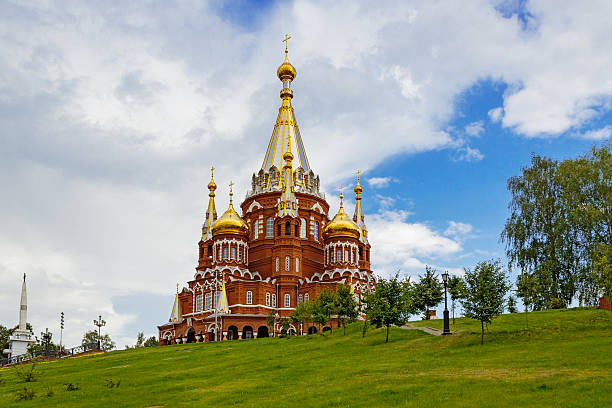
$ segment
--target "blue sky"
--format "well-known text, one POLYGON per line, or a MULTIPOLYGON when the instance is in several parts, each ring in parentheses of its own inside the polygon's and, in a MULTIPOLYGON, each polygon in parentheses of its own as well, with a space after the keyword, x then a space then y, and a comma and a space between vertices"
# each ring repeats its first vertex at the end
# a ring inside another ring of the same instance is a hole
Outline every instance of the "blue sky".
MULTIPOLYGON (((398 270, 415 278, 427 265, 457 273, 481 260, 500 257, 506 263, 499 236, 507 215, 507 179, 529 164, 531 153, 562 159, 581 155, 594 145, 609 143, 612 127, 612 51, 609 2, 507 1, 489 0, 424 2, 210 1, 110 2, 104 4, 69 1, 43 3, 0 2, 0 192, 0 280, 0 324, 16 324, 20 279, 25 271, 29 277, 31 320, 35 327, 48 327, 56 333, 59 311, 66 312, 69 345, 78 343, 82 330, 101 313, 119 346, 132 343, 140 330, 151 336, 169 314, 175 285, 193 278, 197 242, 208 197, 209 167, 216 166, 217 210, 225 210, 230 179, 238 199, 250 186, 250 175, 260 167, 280 103, 276 69, 284 57, 282 39, 289 32, 289 58, 297 70, 293 103, 311 167, 319 174, 333 212, 338 209, 337 186, 354 184, 356 169, 361 170, 365 209, 376 273, 385 276, 398 270)), ((352 211, 353 197, 346 193, 346 207, 352 211)))

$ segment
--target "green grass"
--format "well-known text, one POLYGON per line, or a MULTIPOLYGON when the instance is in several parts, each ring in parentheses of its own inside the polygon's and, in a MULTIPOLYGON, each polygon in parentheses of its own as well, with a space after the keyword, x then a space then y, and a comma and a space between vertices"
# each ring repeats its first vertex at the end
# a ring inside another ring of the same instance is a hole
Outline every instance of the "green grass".
MULTIPOLYGON (((590 309, 565 310, 530 313, 530 330, 524 330, 524 314, 502 316, 494 321, 485 337, 485 346, 480 346, 479 322, 459 318, 456 324, 457 334, 452 336, 432 336, 417 330, 392 329, 389 344, 384 343, 384 329, 371 329, 362 340, 360 324, 350 325, 345 336, 338 329, 331 335, 319 335, 282 339, 271 339, 183 345, 111 352, 105 354, 39 364, 41 376, 33 383, 21 383, 12 368, 0 369, 0 407, 7 407, 137 407, 160 406, 174 407, 207 406, 275 407, 292 406, 357 407, 422 407, 443 405, 453 407, 612 407, 612 317, 609 312, 590 309), (15 401, 16 394, 25 386, 34 390, 36 395, 32 401, 15 401), (120 388, 106 388, 107 379, 121 380, 120 388), (64 383, 79 383, 78 391, 66 391, 64 383), (45 397, 46 389, 53 389, 54 395, 45 397)), ((441 327, 441 320, 414 324, 441 327)))

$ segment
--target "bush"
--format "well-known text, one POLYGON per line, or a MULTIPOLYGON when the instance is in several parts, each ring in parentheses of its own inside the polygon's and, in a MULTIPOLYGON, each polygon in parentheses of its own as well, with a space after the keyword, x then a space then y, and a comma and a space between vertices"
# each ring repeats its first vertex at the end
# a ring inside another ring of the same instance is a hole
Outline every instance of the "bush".
POLYGON ((35 396, 35 391, 31 389, 24 387, 23 391, 18 391, 16 397, 17 400, 32 400, 35 396))
POLYGON ((16 374, 23 382, 31 382, 35 381, 39 373, 36 371, 37 359, 31 359, 29 363, 16 364, 14 366, 16 374))

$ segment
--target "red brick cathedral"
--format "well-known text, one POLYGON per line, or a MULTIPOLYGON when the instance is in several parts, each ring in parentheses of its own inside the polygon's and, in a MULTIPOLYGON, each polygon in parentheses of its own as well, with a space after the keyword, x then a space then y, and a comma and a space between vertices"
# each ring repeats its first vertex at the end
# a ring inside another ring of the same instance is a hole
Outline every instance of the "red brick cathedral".
MULTIPOLYGON (((298 303, 315 299, 322 289, 335 289, 338 284, 350 284, 356 297, 375 284, 370 265, 370 248, 361 203, 362 188, 357 173, 357 183, 354 189, 356 203, 353 218, 345 213, 340 193, 340 209, 330 222, 328 214, 329 206, 320 188, 319 176, 310 168, 291 102, 293 95, 291 84, 297 72, 289 62, 285 47, 285 60, 276 72, 283 86, 280 92, 281 105, 261 169, 252 176, 252 185, 240 207, 242 217, 234 210, 231 182, 229 207, 219 219, 215 207, 215 191, 217 187, 212 177, 209 185, 209 202, 200 242, 198 261, 194 278, 177 293, 169 322, 158 327, 160 344, 169 344, 275 336, 280 333, 279 319, 290 315, 298 303), (266 317, 275 314, 276 323, 268 327, 266 317)), ((317 332, 311 323, 302 327, 289 326, 289 334, 303 334, 317 332)))

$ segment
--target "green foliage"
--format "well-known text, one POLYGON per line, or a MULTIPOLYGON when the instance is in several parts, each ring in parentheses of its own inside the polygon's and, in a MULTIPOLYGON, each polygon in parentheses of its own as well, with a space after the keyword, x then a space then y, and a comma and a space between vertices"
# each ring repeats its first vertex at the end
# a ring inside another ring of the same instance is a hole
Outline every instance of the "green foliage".
MULTIPOLYGON (((8 348, 9 344, 9 338, 13 333, 19 326, 17 325, 12 328, 8 329, 10 328, 0 325, 0 353, 2 352, 1 351, 8 348)), ((31 331, 33 331, 32 327, 30 323, 26 323, 26 328, 31 331)))
POLYGON ((22 391, 18 391, 16 395, 16 400, 32 400, 35 396, 35 391, 31 389, 24 387, 22 391))
MULTIPOLYGON (((82 341, 82 345, 97 344, 98 340, 98 332, 95 330, 91 330, 86 332, 83 336, 82 341)), ((109 351, 115 348, 115 343, 113 342, 108 334, 105 334, 100 337, 101 350, 105 351, 109 351)))
POLYGON ((121 383, 121 379, 115 380, 111 379, 107 379, 106 382, 106 387, 109 388, 119 388, 119 387, 121 383))
POLYGON ((559 162, 534 155, 530 166, 522 169, 522 174, 509 179, 507 184, 512 196, 509 206, 511 212, 501 236, 506 245, 506 251, 511 264, 538 278, 540 284, 538 296, 533 302, 533 308, 537 310, 545 308, 562 307, 571 303, 576 295, 580 304, 595 305, 602 285, 593 271, 598 246, 612 244, 612 183, 612 157, 609 144, 598 148, 594 148, 581 158, 559 162))
POLYGON ((409 280, 401 281, 397 274, 390 279, 378 278, 375 292, 367 295, 366 299, 367 305, 366 310, 366 314, 369 320, 377 327, 386 326, 386 337, 385 342, 389 341, 389 330, 392 325, 401 326, 406 322, 410 314, 414 313, 414 304, 410 301, 411 297, 407 294, 410 287, 409 280))
POLYGON ((455 314, 456 302, 461 299, 465 296, 465 286, 463 280, 459 276, 451 275, 448 279, 447 286, 448 292, 450 296, 451 300, 451 309, 452 313, 453 327, 455 324, 455 314))
POLYGON ((514 296, 509 296, 507 302, 507 309, 509 313, 517 313, 516 300, 514 296))
POLYGON ((137 335, 137 338, 136 343, 134 347, 136 348, 143 347, 144 345, 145 337, 143 332, 139 332, 137 335))
POLYGON ((595 255, 595 265, 596 278, 600 285, 602 294, 612 300, 612 245, 606 245, 600 244, 595 255))
POLYGON ((336 290, 335 303, 335 311, 342 325, 344 334, 346 334, 346 322, 353 322, 358 316, 358 305, 351 291, 350 285, 339 285, 336 290))
POLYGON ((429 310, 439 304, 443 299, 443 286, 435 273, 436 271, 427 265, 426 267, 425 275, 419 276, 419 282, 412 285, 412 295, 413 303, 416 309, 423 312, 425 320, 429 320, 429 310))
POLYGON ((155 336, 151 336, 146 340, 145 341, 143 344, 144 347, 155 347, 159 345, 159 343, 156 337, 155 336))
POLYGON ((500 260, 481 261, 473 270, 465 269, 465 296, 461 301, 466 315, 464 316, 481 321, 481 345, 484 341, 484 323, 491 323, 493 318, 503 313, 504 309, 504 299, 509 286, 506 280, 506 275, 500 264, 500 260))
POLYGON ((290 316, 291 321, 297 326, 306 322, 312 319, 311 308, 308 304, 312 302, 300 302, 293 311, 290 316))
POLYGON ((19 379, 24 382, 32 382, 36 380, 39 375, 37 368, 38 359, 30 357, 29 363, 24 363, 16 364, 13 366, 16 374, 19 379))

